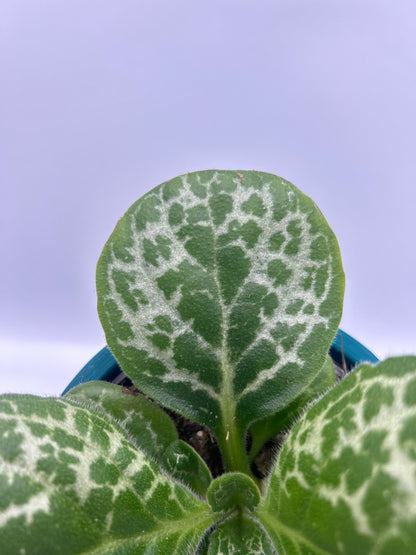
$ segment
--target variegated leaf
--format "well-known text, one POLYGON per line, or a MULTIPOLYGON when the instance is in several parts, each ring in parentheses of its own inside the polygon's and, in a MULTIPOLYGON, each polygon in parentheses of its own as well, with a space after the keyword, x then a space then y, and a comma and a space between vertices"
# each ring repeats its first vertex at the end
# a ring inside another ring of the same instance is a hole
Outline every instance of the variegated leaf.
POLYGON ((19 395, 5 395, 0 398, 0 552, 9 555, 53 554, 72 555, 79 553, 103 554, 152 553, 194 553, 205 530, 213 524, 214 518, 208 507, 183 487, 175 483, 160 471, 156 464, 133 446, 123 428, 103 414, 98 414, 65 400, 19 395))
POLYGON ((339 554, 364 553, 370 555, 413 554, 416 546, 416 357, 390 358, 376 366, 362 365, 312 407, 293 428, 280 454, 267 498, 260 511, 260 519, 282 554, 303 552, 339 554))
POLYGON ((212 479, 209 469, 205 463, 193 448, 179 439, 175 426, 172 420, 162 408, 142 395, 133 395, 131 391, 119 386, 100 381, 93 381, 75 387, 66 394, 65 398, 71 401, 96 411, 101 412, 114 419, 125 429, 132 443, 168 472, 170 476, 183 483, 200 496, 205 496, 206 491, 212 479))
POLYGON ((124 428, 129 436, 131 442, 156 462, 160 463, 164 453, 171 443, 179 439, 174 423, 162 408, 141 395, 132 395, 130 391, 126 390, 121 386, 112 384, 102 381, 93 381, 76 386, 65 395, 65 399, 90 409, 96 412, 104 414, 113 419, 124 428))
POLYGON ((274 436, 290 429, 294 424, 305 407, 317 397, 329 390, 335 383, 336 376, 333 362, 329 354, 322 368, 311 384, 296 398, 286 407, 276 413, 254 422, 250 428, 252 442, 249 454, 249 461, 252 463, 259 452, 266 442, 274 436))
POLYGON ((121 219, 105 247, 97 267, 98 310, 108 344, 123 369, 138 387, 163 404, 207 425, 216 434, 229 470, 248 470, 245 452, 245 432, 249 424, 289 404, 318 374, 336 330, 341 316, 344 280, 338 245, 330 228, 314 202, 288 182, 273 175, 259 172, 205 171, 185 175, 160 185, 136 202, 121 219))

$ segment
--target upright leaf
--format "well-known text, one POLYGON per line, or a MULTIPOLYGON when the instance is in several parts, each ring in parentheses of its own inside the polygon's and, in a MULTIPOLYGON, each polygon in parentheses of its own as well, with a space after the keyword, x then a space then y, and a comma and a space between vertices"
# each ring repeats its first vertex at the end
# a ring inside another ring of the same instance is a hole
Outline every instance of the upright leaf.
POLYGON ((300 420, 292 430, 280 454, 267 497, 260 511, 260 520, 282 553, 304 552, 320 553, 413 554, 416 544, 416 357, 391 358, 376 366, 362 365, 318 402, 300 420))
POLYGON ((245 454, 245 432, 249 424, 289 404, 314 378, 322 367, 341 315, 344 280, 338 245, 330 228, 313 201, 288 182, 273 175, 259 172, 205 171, 178 177, 155 188, 134 204, 121 219, 105 247, 97 267, 98 310, 109 346, 123 369, 141 389, 160 402, 211 428, 216 435, 229 470, 248 470, 245 454))
POLYGON ((208 507, 188 491, 162 474, 157 465, 131 444, 125 431, 111 419, 61 399, 41 398, 23 395, 5 395, 0 398, 0 552, 9 555, 36 554, 41 555, 89 553, 111 554, 142 553, 194 553, 206 529, 212 525, 214 518, 208 507))

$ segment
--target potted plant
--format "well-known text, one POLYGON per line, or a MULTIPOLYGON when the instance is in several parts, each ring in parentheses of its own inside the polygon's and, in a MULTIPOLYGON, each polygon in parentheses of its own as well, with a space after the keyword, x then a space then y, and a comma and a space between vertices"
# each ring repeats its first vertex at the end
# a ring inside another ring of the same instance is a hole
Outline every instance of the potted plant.
POLYGON ((61 399, 19 395, 0 396, 0 552, 9 554, 248 553, 414 553, 416 538, 416 357, 394 357, 376 365, 363 363, 336 385, 336 373, 328 353, 341 317, 344 279, 337 239, 313 201, 284 179, 260 172, 206 171, 184 175, 156 187, 133 205, 120 220, 104 249, 97 266, 98 310, 109 347, 132 384, 129 388, 95 380, 72 388, 61 399), (179 437, 178 417, 198 424, 200 437, 210 441, 218 456, 217 464, 179 437))

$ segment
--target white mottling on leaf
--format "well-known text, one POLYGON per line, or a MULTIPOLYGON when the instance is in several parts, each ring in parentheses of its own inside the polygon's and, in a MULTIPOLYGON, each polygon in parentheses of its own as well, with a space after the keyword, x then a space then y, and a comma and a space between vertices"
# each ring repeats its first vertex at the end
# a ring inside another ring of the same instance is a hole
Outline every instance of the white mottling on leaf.
POLYGON ((31 497, 24 505, 16 505, 14 504, 10 505, 0 513, 0 527, 6 526, 9 520, 24 517, 26 526, 32 523, 34 515, 40 512, 45 513, 49 513, 50 507, 49 498, 46 492, 41 492, 31 497))

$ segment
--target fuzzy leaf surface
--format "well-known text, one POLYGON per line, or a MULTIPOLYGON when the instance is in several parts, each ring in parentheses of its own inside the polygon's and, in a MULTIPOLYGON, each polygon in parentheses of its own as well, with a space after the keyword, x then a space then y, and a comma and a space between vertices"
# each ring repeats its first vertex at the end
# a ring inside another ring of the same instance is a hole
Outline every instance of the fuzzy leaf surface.
POLYGON ((252 511, 258 504, 260 500, 260 493, 255 483, 245 474, 236 472, 222 474, 212 482, 207 493, 207 499, 209 504, 214 512, 228 512, 235 509, 245 509, 252 511))
POLYGON ((193 491, 201 497, 205 497, 208 488, 212 480, 211 474, 205 462, 190 445, 181 440, 178 440, 171 443, 163 455, 162 463, 164 468, 172 477, 188 486, 193 491))
POLYGON ((238 513, 229 517, 219 524, 211 536, 209 546, 207 551, 208 555, 278 555, 265 531, 253 517, 246 513, 238 513))
POLYGON ((296 398, 286 407, 276 413, 254 422, 250 428, 250 432, 252 437, 252 443, 249 455, 250 462, 253 461, 265 443, 274 436, 291 428, 307 405, 317 397, 327 391, 335 384, 336 376, 333 362, 329 354, 322 368, 311 384, 296 398))
POLYGON ((157 465, 131 444, 122 428, 103 414, 98 414, 63 399, 42 398, 26 395, 5 395, 0 397, 0 552, 10 555, 33 554, 48 554, 73 555, 79 553, 112 554, 145 553, 193 553, 206 529, 213 523, 213 517, 207 506, 188 491, 160 472, 157 465))
POLYGON ((212 478, 208 467, 195 450, 184 442, 179 440, 175 426, 172 420, 162 408, 142 395, 132 395, 130 391, 120 386, 100 381, 96 381, 79 385, 68 392, 65 398, 76 403, 99 412, 103 412, 118 423, 126 430, 131 442, 166 470, 173 477, 186 485, 200 496, 204 496, 212 478))
POLYGON ((133 395, 121 386, 101 381, 93 381, 76 386, 66 394, 65 399, 95 411, 103 413, 120 424, 126 431, 130 438, 130 441, 155 461, 161 462, 163 454, 170 444, 179 438, 173 422, 163 409, 142 395, 133 395))
POLYGON ((412 554, 416 543, 416 357, 399 357, 388 359, 374 367, 366 364, 359 367, 311 408, 293 428, 281 451, 266 500, 260 511, 260 520, 282 553, 308 552, 321 553, 412 554))
POLYGON ((215 433, 226 460, 228 470, 240 470, 245 433, 249 423, 286 406, 309 385, 321 369, 340 320, 344 286, 344 277, 336 238, 315 203, 290 183, 274 175, 252 171, 204 171, 185 175, 162 184, 138 200, 120 220, 104 249, 97 267, 98 310, 109 346, 122 368, 139 388, 164 405, 208 426, 215 433), (233 452, 241 455, 239 461, 233 460, 233 452))

